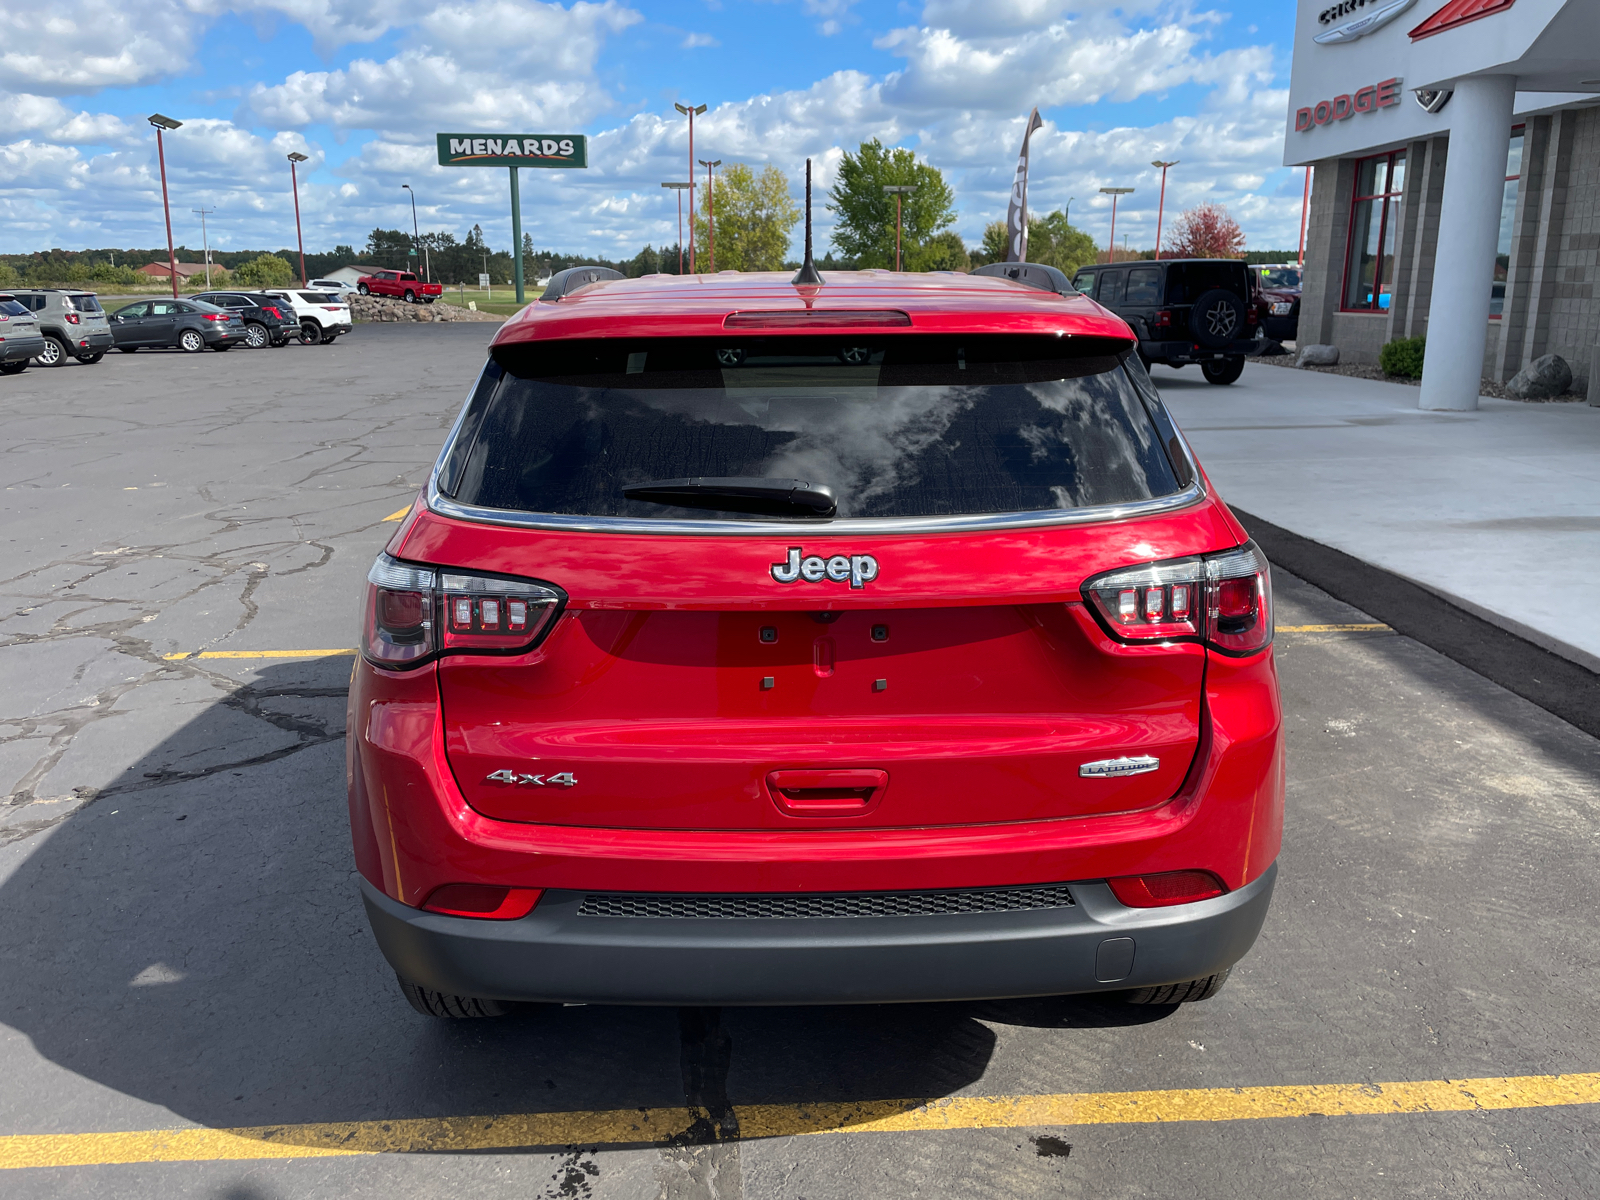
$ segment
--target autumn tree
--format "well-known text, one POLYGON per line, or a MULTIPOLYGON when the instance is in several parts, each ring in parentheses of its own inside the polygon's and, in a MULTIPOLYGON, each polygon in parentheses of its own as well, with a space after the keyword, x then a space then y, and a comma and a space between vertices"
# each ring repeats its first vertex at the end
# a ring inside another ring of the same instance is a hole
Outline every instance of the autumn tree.
POLYGON ((1244 256, 1245 234, 1223 205, 1214 203, 1204 203, 1182 212, 1174 221, 1162 249, 1163 254, 1179 258, 1235 258, 1244 256))
POLYGON ((939 238, 955 221, 953 191, 938 169, 918 161, 910 149, 884 147, 878 139, 862 143, 857 154, 844 154, 826 209, 838 217, 831 239, 844 257, 854 259, 860 268, 892 268, 895 260, 896 220, 895 196, 882 191, 883 185, 915 185, 916 191, 901 196, 902 263, 907 270, 952 269, 942 265, 956 258, 948 238, 939 238))
POLYGON ((785 173, 770 163, 757 173, 748 164, 730 164, 715 175, 713 197, 714 248, 711 243, 704 203, 698 205, 693 224, 698 266, 708 265, 713 251, 717 270, 770 271, 783 269, 792 231, 803 215, 791 196, 785 173))

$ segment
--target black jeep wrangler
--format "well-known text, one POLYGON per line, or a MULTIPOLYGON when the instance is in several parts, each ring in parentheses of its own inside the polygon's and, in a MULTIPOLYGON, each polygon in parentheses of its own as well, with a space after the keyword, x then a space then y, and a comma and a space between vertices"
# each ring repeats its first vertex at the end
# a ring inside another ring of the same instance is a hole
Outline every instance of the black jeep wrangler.
POLYGON ((1085 266, 1074 275, 1073 286, 1125 320, 1139 338, 1138 353, 1147 367, 1154 362, 1174 367, 1198 363, 1207 382, 1229 385, 1240 377, 1246 357, 1260 353, 1266 344, 1260 335, 1256 278, 1242 259, 1176 259, 1085 266))

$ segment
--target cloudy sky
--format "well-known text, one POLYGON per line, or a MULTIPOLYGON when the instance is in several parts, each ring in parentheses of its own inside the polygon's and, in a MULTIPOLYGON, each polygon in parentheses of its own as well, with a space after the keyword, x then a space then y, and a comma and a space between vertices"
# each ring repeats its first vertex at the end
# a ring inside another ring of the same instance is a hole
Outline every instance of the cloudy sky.
POLYGON ((1103 185, 1136 187, 1118 206, 1118 232, 1137 246, 1154 244, 1158 176, 1151 159, 1181 159, 1169 178, 1167 212, 1207 199, 1226 203, 1259 249, 1296 244, 1302 175, 1279 167, 1294 5, 1135 0, 656 0, 248 0, 54 0, 10 8, 0 49, 0 252, 163 243, 154 136, 144 117, 158 111, 186 122, 166 143, 176 240, 200 245, 198 208, 209 208, 212 245, 228 250, 293 244, 287 152, 306 152, 300 197, 308 250, 363 243, 370 228, 411 225, 405 182, 416 188, 421 226, 463 232, 481 222, 492 246, 510 242, 506 171, 436 166, 435 131, 580 132, 591 136, 588 171, 523 171, 524 226, 538 246, 617 257, 677 239, 676 206, 659 182, 685 177, 688 133, 674 100, 710 106, 696 124, 696 157, 779 165, 798 189, 807 155, 825 188, 843 151, 870 137, 908 147, 952 178, 959 204, 958 232, 975 245, 986 222, 1002 218, 1026 111, 1038 104, 1047 124, 1034 137, 1031 205, 1037 212, 1072 201, 1071 218, 1103 241, 1110 221, 1103 185))

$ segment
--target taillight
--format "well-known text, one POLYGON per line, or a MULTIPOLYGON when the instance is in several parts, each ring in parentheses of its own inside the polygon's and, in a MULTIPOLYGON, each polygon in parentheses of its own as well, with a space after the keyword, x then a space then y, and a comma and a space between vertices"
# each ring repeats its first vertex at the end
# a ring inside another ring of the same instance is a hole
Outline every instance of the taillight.
POLYGON ((69 311, 63 314, 66 323, 75 325, 80 323, 80 315, 75 312, 69 311))
POLYGON ((262 311, 270 315, 276 319, 282 319, 282 314, 279 309, 273 306, 264 306, 262 311))
POLYGON ((214 322, 226 322, 231 320, 231 315, 223 313, 208 313, 203 315, 206 320, 214 322))
POLYGON ((519 919, 528 915, 542 896, 543 889, 460 883, 442 885, 432 892, 422 906, 426 910, 448 915, 485 919, 508 920, 519 919))
POLYGON ((1080 590, 1110 634, 1124 642, 1153 642, 1199 640, 1226 654, 1241 655, 1257 652, 1272 642, 1273 630, 1270 569, 1264 555, 1253 543, 1218 554, 1160 561, 1116 570, 1086 579, 1080 590))
POLYGON ((1216 877, 1207 871, 1186 870, 1148 875, 1111 878, 1106 881, 1119 902, 1128 907, 1148 908, 1190 903, 1224 894, 1227 890, 1216 877))
POLYGON ((528 580, 499 576, 468 575, 415 566, 381 554, 369 573, 364 618, 363 651, 369 662, 391 668, 411 668, 440 653, 517 653, 531 647, 546 631, 565 597, 558 589, 528 580))
POLYGON ((1156 312, 1153 319, 1153 326, 1156 328, 1170 328, 1172 321, 1172 314, 1170 310, 1163 309, 1156 312))

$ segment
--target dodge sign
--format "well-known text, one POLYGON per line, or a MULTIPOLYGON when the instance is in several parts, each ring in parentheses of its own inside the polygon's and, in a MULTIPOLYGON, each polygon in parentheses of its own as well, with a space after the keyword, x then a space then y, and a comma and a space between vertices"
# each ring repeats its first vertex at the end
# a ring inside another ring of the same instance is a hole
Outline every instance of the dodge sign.
POLYGON ((490 135, 478 133, 438 133, 437 139, 439 165, 453 166, 527 167, 536 168, 583 168, 587 166, 585 136, 576 134, 548 134, 490 135))

